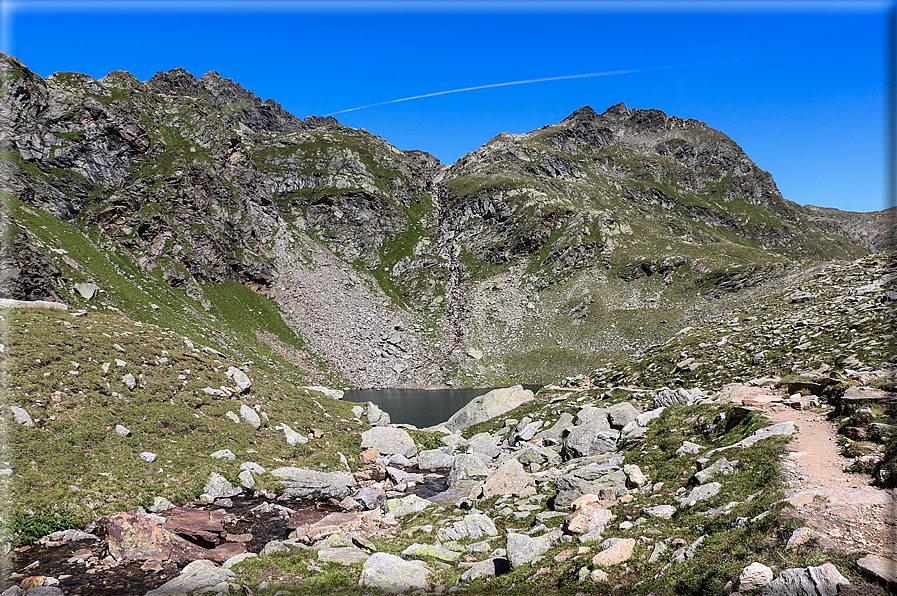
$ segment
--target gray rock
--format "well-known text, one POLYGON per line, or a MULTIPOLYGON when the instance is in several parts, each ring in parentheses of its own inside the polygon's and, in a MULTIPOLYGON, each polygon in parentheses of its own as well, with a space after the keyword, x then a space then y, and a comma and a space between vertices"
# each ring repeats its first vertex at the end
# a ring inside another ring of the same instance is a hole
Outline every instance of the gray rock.
POLYGON ((455 460, 455 456, 447 452, 450 448, 435 449, 420 451, 417 456, 419 469, 430 470, 440 468, 447 468, 452 466, 455 460))
POLYGON ((143 452, 139 454, 140 459, 141 459, 149 463, 151 463, 155 461, 157 457, 157 455, 153 453, 149 452, 143 452))
POLYGON ((385 506, 386 502, 386 496, 384 493, 367 488, 361 488, 355 496, 355 499, 361 503, 365 510, 379 509, 385 506))
POLYGON ((25 409, 18 406, 13 405, 9 407, 12 412, 15 423, 25 426, 34 426, 34 423, 31 417, 25 409))
POLYGON ((397 428, 385 427, 374 427, 362 433, 362 448, 372 449, 381 454, 400 454, 406 457, 413 457, 417 452, 417 448, 413 440, 405 430, 397 428))
POLYGON ((560 455, 555 451, 529 443, 523 443, 519 452, 513 456, 516 459, 523 465, 530 465, 534 464, 543 465, 554 465, 560 463, 561 459, 560 455))
POLYGON ((387 510, 395 517, 402 517, 409 514, 422 511, 435 504, 429 500, 423 499, 413 494, 400 499, 391 499, 386 501, 387 510))
POLYGON ((556 481, 557 495, 555 499, 555 509, 569 509, 576 499, 585 494, 598 494, 601 488, 610 488, 620 495, 627 492, 625 488, 626 476, 615 460, 607 463, 601 464, 595 463, 580 467, 559 476, 556 481))
POLYGON ((473 425, 488 420, 506 413, 527 402, 534 398, 533 392, 525 389, 519 385, 511 387, 493 390, 484 395, 477 397, 452 416, 444 425, 449 430, 454 433, 473 425))
POLYGON ((251 381, 247 375, 243 371, 238 368, 232 366, 227 369, 226 375, 233 380, 239 391, 239 393, 246 393, 252 385, 251 381))
POLYGON ((512 532, 508 532, 506 550, 509 563, 512 570, 520 566, 531 562, 546 552, 561 539, 562 533, 560 530, 556 529, 551 532, 535 538, 522 534, 512 532))
POLYGON ((381 418, 384 412, 375 404, 372 402, 367 402, 366 415, 368 422, 372 425, 377 425, 381 418))
POLYGON ((227 479, 220 475, 212 472, 204 488, 204 493, 214 498, 223 498, 235 496, 241 493, 241 489, 232 485, 227 479))
POLYGON ((460 580, 464 582, 469 582, 477 579, 501 575, 510 571, 510 564, 507 559, 500 557, 491 558, 474 563, 461 575, 460 580))
POLYGON ((349 565, 366 561, 370 556, 367 552, 355 546, 345 546, 343 547, 338 547, 322 548, 318 550, 317 559, 321 562, 331 562, 345 565, 349 565))
POLYGON ((360 419, 364 412, 364 408, 361 406, 354 406, 350 409, 355 417, 360 419))
POLYGON ((897 585, 897 561, 873 554, 869 554, 861 558, 857 561, 857 565, 874 576, 894 586, 897 585))
POLYGON ((122 377, 122 381, 129 390, 132 390, 136 388, 137 383, 136 379, 132 373, 128 373, 122 377))
POLYGON ((22 596, 62 596, 66 593, 61 589, 55 586, 40 586, 31 588, 24 592, 22 596))
POLYGON ((620 430, 603 430, 608 424, 606 418, 600 417, 573 428, 564 440, 562 454, 567 459, 589 456, 607 452, 616 451, 620 434, 620 430))
POLYGON ((241 419, 246 423, 256 429, 259 429, 261 425, 261 419, 258 414, 253 408, 241 403, 239 413, 241 419))
POLYGON ((723 457, 719 459, 711 465, 695 474, 694 479, 701 484, 705 484, 720 475, 727 475, 735 472, 738 461, 730 461, 723 457))
POLYGON ((456 457, 447 477, 449 487, 468 487, 472 488, 488 478, 490 473, 479 456, 472 454, 461 454, 456 457))
POLYGON ((348 474, 336 472, 330 473, 292 467, 283 467, 270 471, 271 475, 282 480, 281 484, 285 486, 284 495, 289 497, 322 499, 333 498, 338 501, 348 496, 351 487, 355 485, 354 478, 348 474))
POLYGON ((414 543, 402 551, 401 556, 407 559, 419 559, 423 560, 430 559, 434 559, 448 563, 452 563, 456 561, 461 557, 461 553, 447 548, 440 545, 427 545, 414 543))
POLYGON ((232 556, 222 563, 222 568, 229 569, 248 559, 253 558, 259 556, 255 553, 247 552, 232 556))
POLYGON ((636 420, 640 413, 630 402, 623 402, 614 405, 608 408, 608 418, 612 428, 621 429, 631 422, 636 420))
POLYGON ((131 435, 131 431, 125 427, 119 424, 117 424, 115 428, 115 432, 119 435, 125 437, 129 436, 131 435))
POLYGON ((253 474, 248 470, 244 470, 239 473, 238 478, 240 482, 241 486, 248 490, 254 489, 255 484, 255 480, 253 474))
POLYGON ((835 596, 839 593, 838 585, 849 585, 850 583, 844 576, 840 574, 834 565, 829 562, 817 567, 797 568, 786 569, 763 589, 762 596, 835 596))
POLYGON ((99 288, 96 284, 87 282, 89 283, 78 283, 74 285, 74 289, 84 298, 89 301, 97 294, 99 288))
POLYGON ((247 470, 257 475, 264 474, 266 470, 261 466, 254 462, 245 462, 240 465, 240 471, 247 470))
POLYGON ((706 448, 698 444, 688 441, 684 441, 681 447, 676 450, 675 455, 680 456, 686 454, 695 454, 706 448))
POLYGON ((149 507, 149 511, 153 513, 157 513, 169 510, 174 508, 175 506, 171 501, 166 498, 159 496, 154 497, 153 505, 149 507))
POLYGON ((399 593, 414 590, 423 590, 428 591, 430 587, 430 571, 423 563, 416 561, 406 561, 397 556, 385 553, 375 553, 366 560, 362 569, 358 585, 378 589, 387 593, 399 593))
POLYGON ((515 444, 524 441, 528 441, 533 438, 538 430, 543 424, 541 420, 532 421, 529 417, 524 417, 511 434, 509 438, 509 444, 515 444))
POLYGON ((636 417, 636 421, 638 425, 643 427, 647 427, 650 421, 657 418, 662 414, 666 407, 661 406, 661 407, 656 408, 640 414, 636 417))
POLYGON ((478 433, 466 441, 470 452, 484 455, 490 459, 497 457, 501 451, 496 444, 496 439, 488 433, 478 433))
POLYGON ((589 423, 593 423, 594 428, 598 430, 611 430, 610 422, 607 413, 607 409, 603 408, 598 408, 591 405, 586 405, 578 412, 574 422, 577 427, 589 423))
POLYGON ((229 569, 217 566, 210 561, 195 561, 185 566, 180 575, 146 594, 145 596, 170 596, 182 594, 188 594, 229 581, 235 581, 237 577, 235 573, 229 569))
POLYGON ((293 430, 287 424, 283 423, 280 426, 284 433, 287 443, 292 446, 307 444, 309 439, 305 436, 293 430))
POLYGON ((224 459, 233 460, 236 458, 235 454, 228 449, 222 449, 212 453, 210 456, 214 459, 224 459))
POLYGON ((441 528, 437 531, 437 539, 441 542, 454 541, 458 541, 481 538, 487 536, 496 536, 498 532, 492 520, 483 514, 472 514, 465 516, 462 520, 455 522, 451 527, 441 528))
MULTIPOLYGON (((787 421, 765 427, 757 430, 753 434, 730 447, 749 447, 753 445, 757 442, 766 438, 783 435, 788 436, 792 435, 795 431, 795 424, 791 421, 787 421)), ((713 452, 728 448, 725 447, 714 450, 713 452)))
POLYGON ((267 543, 262 549, 259 554, 259 556, 268 556, 275 553, 280 552, 290 552, 291 546, 284 542, 279 540, 272 540, 267 543))
POLYGON ((546 430, 540 432, 533 436, 532 440, 536 442, 543 442, 555 444, 559 443, 565 431, 572 429, 574 418, 569 412, 562 412, 553 426, 546 430))
POLYGON ((713 482, 698 486, 692 489, 688 495, 680 501, 680 508, 690 507, 699 502, 707 500, 715 496, 719 493, 722 486, 719 482, 713 482))
POLYGON ((694 396, 685 389, 674 390, 666 388, 661 388, 653 401, 652 405, 652 409, 679 404, 689 405, 695 401, 694 396))
POLYGON ((671 519, 678 509, 672 505, 657 505, 659 506, 648 507, 644 507, 641 509, 642 513, 651 517, 666 519, 671 519))

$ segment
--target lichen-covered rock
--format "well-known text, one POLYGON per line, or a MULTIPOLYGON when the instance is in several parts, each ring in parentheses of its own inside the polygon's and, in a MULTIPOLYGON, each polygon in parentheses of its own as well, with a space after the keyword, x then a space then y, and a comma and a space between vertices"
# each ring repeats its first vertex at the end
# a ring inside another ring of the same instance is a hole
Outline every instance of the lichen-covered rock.
POLYGON ((400 517, 424 510, 435 504, 432 502, 421 498, 413 494, 400 499, 390 499, 386 501, 387 510, 396 517, 400 517))
POLYGON ((437 532, 437 539, 443 542, 452 541, 460 541, 481 538, 487 536, 496 536, 498 532, 492 520, 481 513, 467 515, 461 520, 456 522, 451 526, 444 528, 440 528, 437 532))
POLYGON ((458 487, 467 487, 472 488, 489 477, 490 473, 480 457, 473 454, 458 454, 447 477, 448 485, 453 488, 458 487))
POLYGON ((421 451, 417 454, 418 467, 425 470, 430 470, 440 468, 447 468, 451 467, 456 457, 450 453, 451 448, 445 447, 441 448, 421 451))
POLYGON ((361 436, 362 440, 361 447, 371 449, 381 454, 400 454, 409 458, 417 454, 417 447, 408 432, 402 429, 389 427, 380 427, 378 426, 363 432, 361 436))
POLYGON ((362 569, 358 585, 378 589, 387 593, 400 593, 415 590, 430 590, 430 570, 423 563, 416 561, 406 561, 397 556, 385 553, 375 553, 366 560, 362 569))
POLYGON ((558 542, 562 534, 560 530, 555 530, 538 537, 532 537, 522 534, 512 532, 508 532, 506 545, 507 557, 512 570, 524 564, 533 562, 536 558, 548 551, 552 546, 558 542))
POLYGON ((599 494, 601 488, 609 488, 620 494, 625 493, 626 476, 616 460, 601 464, 595 463, 580 467, 559 476, 556 481, 557 495, 555 499, 555 508, 560 509, 569 509, 576 499, 586 494, 599 494))
POLYGON ((494 496, 511 495, 520 495, 526 492, 535 493, 535 482, 531 475, 525 471, 522 464, 516 459, 509 459, 487 478, 482 488, 482 499, 488 499, 494 496))
POLYGON ((836 596, 839 592, 838 585, 849 585, 850 583, 837 569, 832 563, 826 563, 820 566, 786 569, 763 589, 762 596, 836 596))
POLYGON ((414 543, 402 551, 401 556, 407 559, 415 559, 422 560, 433 559, 447 563, 452 563, 457 561, 461 557, 461 553, 438 545, 427 545, 414 543))
POLYGON ((617 541, 594 556, 592 560, 592 565, 608 567, 627 561, 632 555, 635 544, 635 540, 631 538, 625 538, 617 541))
POLYGON ((270 474, 278 479, 285 488, 284 494, 291 497, 323 499, 330 498, 341 500, 349 494, 350 488, 356 484, 352 476, 344 473, 330 473, 292 467, 282 467, 271 471, 270 474))

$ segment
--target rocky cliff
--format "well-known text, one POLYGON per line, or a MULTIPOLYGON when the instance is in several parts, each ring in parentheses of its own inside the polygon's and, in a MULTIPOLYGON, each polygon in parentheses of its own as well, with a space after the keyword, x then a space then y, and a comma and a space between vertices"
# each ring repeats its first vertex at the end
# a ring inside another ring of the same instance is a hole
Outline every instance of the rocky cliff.
POLYGON ((770 174, 759 169, 731 139, 699 122, 617 104, 600 115, 586 106, 560 122, 522 135, 501 134, 449 167, 423 151, 402 151, 366 131, 347 128, 332 118, 298 118, 212 71, 198 78, 181 69, 159 73, 143 83, 124 71, 97 80, 75 73, 57 73, 43 80, 13 57, 0 56, 0 102, 5 241, 0 254, 0 294, 10 298, 63 300, 77 306, 98 305, 149 318, 166 315, 203 328, 233 347, 251 334, 305 377, 328 375, 352 385, 496 384, 511 381, 551 381, 572 368, 584 369, 617 352, 666 339, 690 321, 715 317, 821 259, 847 259, 895 246, 890 213, 856 214, 799 206, 782 198, 770 174), (277 325, 288 325, 271 340, 271 318, 255 317, 261 310, 228 310, 258 300, 245 295, 247 287, 277 312, 277 325), (105 292, 96 300, 74 290, 75 282, 93 282, 105 292))

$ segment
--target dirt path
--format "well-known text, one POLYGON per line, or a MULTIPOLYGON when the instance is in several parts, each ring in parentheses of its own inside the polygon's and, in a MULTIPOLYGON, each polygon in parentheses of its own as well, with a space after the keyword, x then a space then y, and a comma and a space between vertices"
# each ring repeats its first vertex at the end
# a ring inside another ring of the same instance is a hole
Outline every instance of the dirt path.
POLYGON ((787 481, 791 488, 787 492, 789 501, 805 524, 820 533, 822 545, 850 551, 864 551, 892 558, 897 550, 897 501, 893 492, 870 487, 871 477, 843 471, 852 461, 840 455, 834 425, 819 412, 796 410, 786 406, 770 403, 761 406, 773 422, 793 421, 799 429, 789 446, 789 452, 782 461, 787 481))

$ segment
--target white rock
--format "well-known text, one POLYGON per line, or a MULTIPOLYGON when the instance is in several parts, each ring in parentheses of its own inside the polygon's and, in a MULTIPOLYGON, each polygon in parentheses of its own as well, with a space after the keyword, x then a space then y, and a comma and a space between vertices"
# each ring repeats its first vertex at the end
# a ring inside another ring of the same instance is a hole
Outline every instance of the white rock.
POLYGON ((153 453, 149 452, 143 452, 139 454, 139 457, 143 460, 151 463, 155 461, 157 457, 157 455, 153 453))
POLYGON ((772 581, 773 577, 773 573, 772 569, 758 562, 753 562, 742 570, 738 579, 738 587, 739 591, 744 592, 764 587, 772 581))

